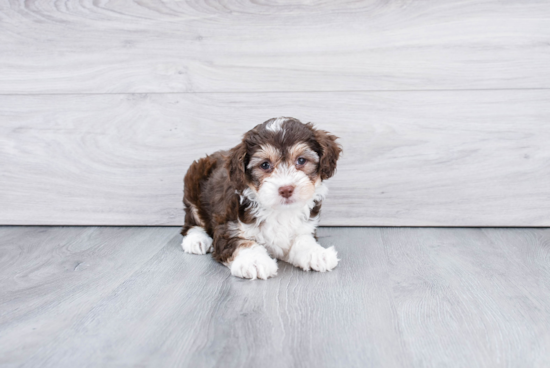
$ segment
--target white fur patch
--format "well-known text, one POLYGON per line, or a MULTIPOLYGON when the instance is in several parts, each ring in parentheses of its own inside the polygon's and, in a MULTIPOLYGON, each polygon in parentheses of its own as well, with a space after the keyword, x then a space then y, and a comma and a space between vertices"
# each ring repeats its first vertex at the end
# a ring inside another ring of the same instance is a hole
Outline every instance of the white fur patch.
POLYGON ((242 278, 255 279, 266 279, 275 276, 277 273, 278 268, 276 260, 272 259, 268 254, 265 248, 257 244, 255 244, 248 248, 243 248, 236 250, 237 254, 232 262, 227 265, 230 269, 232 275, 242 278))
POLYGON ((252 202, 250 209, 256 220, 254 224, 245 224, 241 222, 229 223, 230 229, 233 233, 232 235, 253 241, 266 247, 270 255, 279 259, 285 259, 289 252, 295 239, 299 236, 306 235, 313 239, 312 235, 318 224, 319 218, 317 217, 310 219, 310 211, 315 205, 315 201, 322 201, 326 195, 328 190, 326 186, 322 181, 318 181, 315 186, 315 193, 306 203, 299 206, 291 206, 281 209, 266 208, 258 201, 257 194, 249 188, 245 190, 241 199, 243 202, 245 197, 252 202))
POLYGON ((288 119, 284 117, 278 117, 273 121, 266 125, 266 129, 273 132, 277 132, 281 131, 282 127, 282 124, 288 119))
POLYGON ((195 226, 188 231, 186 236, 184 237, 181 245, 183 249, 186 253, 196 254, 200 254, 200 255, 212 252, 212 239, 206 232, 202 227, 195 226))
POLYGON ((303 236, 297 238, 285 260, 290 263, 305 270, 306 271, 313 270, 321 272, 330 271, 336 267, 338 263, 337 253, 334 247, 324 248, 319 245, 312 236, 303 236))

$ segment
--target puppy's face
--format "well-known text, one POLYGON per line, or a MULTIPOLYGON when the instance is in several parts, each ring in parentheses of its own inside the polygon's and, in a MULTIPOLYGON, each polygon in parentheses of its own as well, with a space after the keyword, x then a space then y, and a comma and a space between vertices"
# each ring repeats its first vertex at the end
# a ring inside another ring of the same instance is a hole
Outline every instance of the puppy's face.
POLYGON ((314 129, 312 124, 303 124, 294 118, 278 118, 269 120, 246 133, 241 144, 232 150, 229 168, 231 179, 239 190, 249 189, 253 192, 256 200, 264 207, 278 209, 302 207, 313 198, 316 188, 322 181, 333 175, 341 149, 335 141, 337 137, 331 135, 324 131, 314 129))
POLYGON ((314 196, 315 186, 320 180, 319 172, 317 168, 319 163, 319 156, 306 142, 297 142, 287 146, 277 147, 269 143, 261 144, 252 155, 246 167, 249 173, 249 188, 255 192, 258 200, 263 206, 272 208, 302 206, 314 196))

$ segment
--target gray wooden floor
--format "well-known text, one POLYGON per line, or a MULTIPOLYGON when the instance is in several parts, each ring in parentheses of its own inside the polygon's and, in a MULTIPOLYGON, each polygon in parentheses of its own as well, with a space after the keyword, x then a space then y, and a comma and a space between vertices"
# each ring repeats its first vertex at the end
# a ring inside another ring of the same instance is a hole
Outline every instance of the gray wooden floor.
POLYGON ((408 228, 320 228, 321 244, 337 246, 341 262, 335 271, 325 274, 303 272, 281 262, 278 277, 265 281, 248 281, 231 277, 228 270, 208 257, 183 254, 179 246, 182 237, 174 227, 0 227, 0 365, 70 367, 97 366, 280 367, 449 366, 472 367, 513 366, 550 366, 550 229, 408 228))

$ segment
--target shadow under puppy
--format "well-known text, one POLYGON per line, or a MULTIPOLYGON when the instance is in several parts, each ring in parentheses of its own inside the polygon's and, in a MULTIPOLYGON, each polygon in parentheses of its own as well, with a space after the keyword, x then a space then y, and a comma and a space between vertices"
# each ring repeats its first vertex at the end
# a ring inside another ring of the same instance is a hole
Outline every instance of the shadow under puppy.
POLYGON ((229 151, 220 151, 192 163, 184 179, 184 191, 185 223, 181 232, 184 237, 182 244, 183 250, 188 253, 201 254, 212 252, 214 259, 226 265, 234 276, 255 279, 265 279, 277 275, 277 263, 274 258, 287 262, 304 270, 331 271, 339 261, 334 247, 324 248, 316 242, 316 233, 322 201, 328 192, 323 181, 331 177, 335 171, 341 148, 336 142, 337 137, 325 131, 315 129, 311 123, 305 124, 294 118, 280 117, 271 119, 255 127, 245 134, 241 143, 229 151))

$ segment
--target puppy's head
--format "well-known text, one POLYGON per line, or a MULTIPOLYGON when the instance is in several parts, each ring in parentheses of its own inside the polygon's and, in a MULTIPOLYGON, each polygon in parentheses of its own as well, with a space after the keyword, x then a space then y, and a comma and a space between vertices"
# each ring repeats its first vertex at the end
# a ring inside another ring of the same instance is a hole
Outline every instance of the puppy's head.
POLYGON ((257 126, 245 134, 241 143, 231 150, 228 165, 230 179, 239 191, 248 189, 252 191, 256 200, 263 206, 276 209, 301 207, 313 198, 316 188, 322 181, 331 177, 335 171, 341 148, 336 142, 337 137, 325 131, 315 129, 311 123, 305 124, 294 118, 281 117, 271 119, 257 126))

